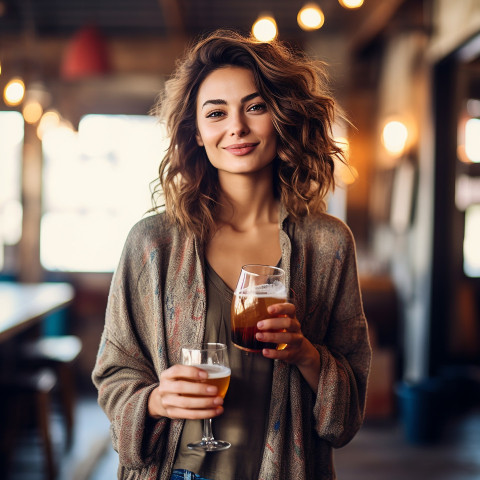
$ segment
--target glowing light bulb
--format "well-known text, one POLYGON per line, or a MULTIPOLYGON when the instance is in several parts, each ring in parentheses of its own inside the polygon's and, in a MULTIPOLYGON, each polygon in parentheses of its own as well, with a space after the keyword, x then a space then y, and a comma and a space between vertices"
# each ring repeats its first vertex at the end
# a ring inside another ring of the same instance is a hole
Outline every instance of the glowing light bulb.
POLYGON ((29 100, 26 101, 22 111, 25 121, 30 124, 33 124, 39 121, 42 116, 43 112, 43 108, 40 102, 36 100, 29 100))
POLYGON ((408 129, 402 122, 398 121, 390 121, 384 126, 382 134, 382 141, 385 147, 389 153, 395 156, 398 156, 402 154, 405 148, 408 136, 408 129))
POLYGON ((319 6, 315 4, 307 4, 300 10, 297 16, 297 21, 300 27, 304 30, 309 31, 318 29, 322 27, 324 23, 325 18, 323 13, 319 6))
POLYGON ((340 6, 341 4, 344 8, 353 9, 358 8, 362 6, 364 2, 364 0, 339 0, 340 6))
POLYGON ((252 28, 252 32, 256 39, 263 42, 267 42, 271 41, 275 39, 278 33, 277 26, 276 22, 274 18, 270 16, 262 16, 255 22, 252 28))
POLYGON ((4 100, 7 105, 14 106, 19 105, 23 100, 25 93, 25 86, 23 81, 19 78, 14 78, 9 81, 5 87, 4 92, 4 100))

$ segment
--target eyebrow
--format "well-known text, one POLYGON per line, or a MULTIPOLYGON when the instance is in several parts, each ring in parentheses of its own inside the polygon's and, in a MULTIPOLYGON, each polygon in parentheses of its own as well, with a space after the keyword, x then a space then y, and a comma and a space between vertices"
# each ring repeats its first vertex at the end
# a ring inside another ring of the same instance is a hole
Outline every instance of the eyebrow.
MULTIPOLYGON (((207 100, 203 103, 202 108, 209 104, 216 105, 226 105, 227 103, 225 100, 221 99, 209 99, 211 100, 207 100)), ((257 92, 254 92, 240 99, 242 104, 247 102, 261 95, 257 92)))

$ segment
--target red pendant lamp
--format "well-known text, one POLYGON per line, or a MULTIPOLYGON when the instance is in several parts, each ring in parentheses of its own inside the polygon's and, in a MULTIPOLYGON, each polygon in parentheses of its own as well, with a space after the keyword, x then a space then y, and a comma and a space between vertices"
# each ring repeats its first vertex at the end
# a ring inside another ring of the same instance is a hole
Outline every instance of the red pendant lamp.
POLYGON ((111 72, 111 66, 106 41, 99 29, 95 26, 87 26, 78 31, 67 46, 62 60, 61 69, 61 75, 63 79, 72 80, 93 76, 99 76, 107 74, 111 72))

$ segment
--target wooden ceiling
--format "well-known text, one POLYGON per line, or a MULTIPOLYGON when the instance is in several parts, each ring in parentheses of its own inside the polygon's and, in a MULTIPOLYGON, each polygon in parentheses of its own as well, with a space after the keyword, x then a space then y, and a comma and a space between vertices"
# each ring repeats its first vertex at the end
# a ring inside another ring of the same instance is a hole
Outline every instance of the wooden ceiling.
MULTIPOLYGON (((166 37, 178 34, 190 37, 222 27, 236 29, 242 32, 248 32, 256 18, 263 12, 270 12, 275 16, 281 37, 288 40, 302 41, 308 33, 302 31, 295 20, 299 9, 305 4, 307 0, 62 0, 0 0, 0 39, 3 34, 20 34, 26 31, 39 36, 68 36, 87 24, 95 24, 107 36, 130 36, 153 35, 166 37)), ((325 14, 326 20, 321 32, 342 32, 349 35, 371 35, 391 21, 405 0, 367 0, 359 10, 347 10, 341 6, 337 0, 317 0, 325 14)), ((417 4, 423 2, 416 0, 417 4)))

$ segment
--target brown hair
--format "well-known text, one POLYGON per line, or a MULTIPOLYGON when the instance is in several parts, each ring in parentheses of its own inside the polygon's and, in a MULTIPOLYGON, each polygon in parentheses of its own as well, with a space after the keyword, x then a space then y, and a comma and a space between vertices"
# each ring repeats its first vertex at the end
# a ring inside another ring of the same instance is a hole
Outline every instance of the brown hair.
POLYGON ((329 94, 323 64, 312 61, 299 52, 295 52, 280 42, 262 43, 231 31, 219 30, 202 39, 189 50, 171 78, 166 82, 165 91, 157 103, 156 111, 165 122, 170 145, 160 165, 154 196, 162 197, 168 218, 181 226, 187 233, 196 235, 204 242, 215 232, 215 212, 219 196, 218 176, 216 170, 209 162, 203 147, 199 147, 196 140, 196 102, 198 90, 202 82, 212 71, 225 66, 240 66, 252 71, 257 89, 268 106, 278 137, 274 173, 275 193, 293 218, 325 210, 325 195, 334 188, 334 158, 344 161, 342 151, 332 137, 332 127, 336 111, 334 100, 329 94))

